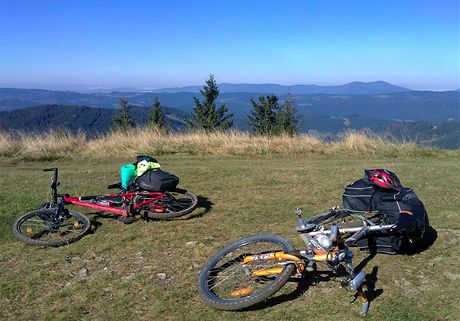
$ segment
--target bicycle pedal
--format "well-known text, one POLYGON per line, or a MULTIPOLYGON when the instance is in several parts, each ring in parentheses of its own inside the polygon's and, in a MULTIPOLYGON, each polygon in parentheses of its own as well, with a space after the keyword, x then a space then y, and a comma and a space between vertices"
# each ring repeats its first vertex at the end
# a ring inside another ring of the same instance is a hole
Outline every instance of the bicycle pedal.
POLYGON ((120 216, 116 219, 119 221, 125 224, 129 224, 133 223, 136 219, 134 216, 130 216, 126 217, 124 216, 120 216))

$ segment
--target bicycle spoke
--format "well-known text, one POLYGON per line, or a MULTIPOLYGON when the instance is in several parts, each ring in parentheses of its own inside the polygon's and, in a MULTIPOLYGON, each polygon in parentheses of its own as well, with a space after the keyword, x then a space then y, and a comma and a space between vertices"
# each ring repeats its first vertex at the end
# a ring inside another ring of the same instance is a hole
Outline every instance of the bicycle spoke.
MULTIPOLYGON (((236 270, 231 273, 225 276, 226 277, 222 279, 222 280, 218 282, 213 286, 209 288, 211 290, 218 286, 220 284, 221 284, 226 281, 230 280, 230 277, 240 271, 241 271, 243 270, 235 269, 236 270)), ((217 278, 218 277, 214 278, 217 279, 217 278)))

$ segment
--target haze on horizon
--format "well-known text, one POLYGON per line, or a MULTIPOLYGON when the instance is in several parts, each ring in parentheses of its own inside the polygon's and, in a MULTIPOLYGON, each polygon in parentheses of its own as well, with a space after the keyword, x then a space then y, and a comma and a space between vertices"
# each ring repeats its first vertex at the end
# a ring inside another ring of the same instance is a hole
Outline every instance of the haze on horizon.
POLYGON ((458 0, 376 1, 254 1, 234 0, 225 2, 208 0, 186 1, 84 1, 68 0, 16 1, 0 0, 0 87, 38 88, 64 90, 74 90, 123 87, 151 89, 202 84, 209 74, 214 74, 219 83, 255 83, 339 85, 355 81, 371 81, 382 80, 407 88, 419 90, 452 90, 460 87, 460 7, 458 0))

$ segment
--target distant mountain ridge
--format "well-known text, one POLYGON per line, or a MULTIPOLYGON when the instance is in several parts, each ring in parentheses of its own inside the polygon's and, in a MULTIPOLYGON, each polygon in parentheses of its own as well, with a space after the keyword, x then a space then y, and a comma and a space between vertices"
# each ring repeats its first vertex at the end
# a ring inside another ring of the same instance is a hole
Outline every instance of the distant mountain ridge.
MULTIPOLYGON (((458 91, 435 92, 425 91, 407 91, 385 94, 353 95, 323 94, 292 94, 299 113, 306 116, 311 115, 334 117, 345 117, 351 115, 358 115, 386 120, 410 120, 415 121, 442 122, 454 120, 460 120, 460 96, 458 91)), ((189 92, 169 93, 133 92, 83 93, 64 91, 57 91, 30 89, 0 88, 0 111, 6 111, 41 105, 48 105, 52 104, 114 109, 118 107, 120 97, 125 97, 131 105, 141 107, 151 107, 156 96, 158 97, 162 105, 174 114, 191 112, 193 108, 193 95, 201 99, 201 94, 189 92)), ((251 98, 257 100, 261 93, 236 93, 221 93, 217 100, 218 104, 225 103, 235 118, 246 119, 246 115, 251 111, 251 98)), ((286 98, 286 94, 279 94, 281 104, 286 98)))
MULTIPOLYGON (((362 82, 356 81, 344 85, 332 86, 306 85, 296 85, 288 86, 276 84, 238 84, 222 83, 218 85, 221 93, 262 93, 285 94, 289 93, 302 95, 305 94, 326 94, 349 95, 387 94, 386 93, 406 92, 411 90, 409 89, 394 85, 380 80, 381 81, 367 82, 362 82)), ((152 92, 165 93, 172 93, 189 92, 198 93, 203 86, 184 86, 186 87, 161 88, 152 92)))

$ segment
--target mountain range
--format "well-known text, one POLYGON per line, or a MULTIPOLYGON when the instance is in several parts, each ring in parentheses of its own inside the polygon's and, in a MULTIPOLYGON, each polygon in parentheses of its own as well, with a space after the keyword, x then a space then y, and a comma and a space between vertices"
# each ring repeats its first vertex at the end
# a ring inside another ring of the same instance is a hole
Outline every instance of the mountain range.
MULTIPOLYGON (((450 137, 447 143, 457 149, 460 144, 459 122, 460 118, 460 91, 414 91, 381 81, 368 83, 356 82, 340 86, 295 85, 290 87, 274 84, 219 84, 220 94, 216 104, 225 103, 230 112, 234 114, 234 124, 236 128, 248 130, 247 116, 252 110, 251 99, 257 100, 259 96, 273 93, 278 95, 281 103, 286 99, 288 91, 292 95, 298 112, 304 119, 301 130, 318 132, 323 134, 340 132, 346 130, 367 128, 380 132, 393 127, 395 136, 402 130, 415 133, 415 138, 422 130, 429 141, 431 136, 436 137, 437 141, 443 137, 450 137), (444 128, 433 132, 431 128, 444 128)), ((38 131, 56 127, 64 127, 74 130, 81 129, 91 133, 106 132, 110 127, 112 117, 122 96, 133 106, 133 115, 139 123, 145 123, 148 116, 148 110, 157 96, 166 112, 168 124, 173 128, 179 130, 186 129, 184 119, 188 118, 193 108, 193 96, 201 99, 200 86, 191 86, 176 88, 168 88, 153 92, 136 91, 84 93, 78 92, 35 89, 0 88, 0 130, 21 129, 38 131)))
MULTIPOLYGON (((460 120, 460 93, 456 91, 435 92, 431 91, 405 91, 400 92, 381 94, 341 95, 335 94, 292 94, 298 113, 306 116, 313 115, 331 117, 357 115, 387 120, 444 122, 454 120, 460 120)), ((172 109, 170 114, 180 112, 190 113, 193 108, 193 96, 201 98, 201 94, 190 92, 181 92, 173 93, 163 92, 159 93, 151 92, 120 92, 98 93, 84 93, 65 91, 53 91, 37 89, 26 89, 0 88, 0 111, 5 111, 41 105, 50 104, 107 108, 117 108, 120 97, 126 98, 131 105, 142 107, 148 107, 152 105, 155 97, 158 97, 162 105, 172 109)), ((254 92, 225 92, 220 94, 217 103, 225 103, 236 118, 245 118, 251 110, 251 99, 257 100, 259 96, 265 94, 254 92)), ((280 102, 286 98, 286 94, 279 94, 280 102)))
MULTIPOLYGON (((332 86, 306 85, 296 85, 288 86, 276 84, 238 84, 222 83, 218 85, 221 93, 242 93, 281 94, 286 94, 288 93, 301 95, 310 94, 324 94, 347 95, 356 95, 381 94, 410 91, 410 89, 397 86, 384 81, 366 82, 360 82, 356 81, 344 85, 332 86)), ((166 88, 155 90, 152 92, 165 93, 172 93, 189 92, 198 93, 202 88, 202 86, 188 86, 184 87, 166 88)))

